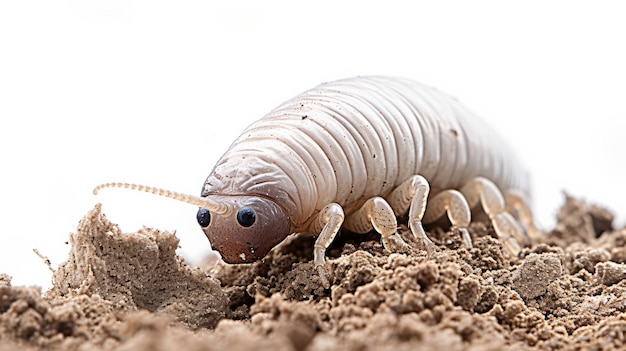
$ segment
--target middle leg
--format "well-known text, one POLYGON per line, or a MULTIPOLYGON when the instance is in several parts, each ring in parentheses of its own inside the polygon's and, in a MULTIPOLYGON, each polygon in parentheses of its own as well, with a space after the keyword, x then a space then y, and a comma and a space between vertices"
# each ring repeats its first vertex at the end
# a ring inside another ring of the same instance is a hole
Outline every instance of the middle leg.
POLYGON ((348 216, 344 224, 344 228, 356 233, 366 233, 374 229, 381 234, 383 245, 386 249, 393 252, 410 250, 410 246, 401 238, 397 231, 397 219, 390 205, 382 197, 374 197, 369 199, 356 211, 348 216))

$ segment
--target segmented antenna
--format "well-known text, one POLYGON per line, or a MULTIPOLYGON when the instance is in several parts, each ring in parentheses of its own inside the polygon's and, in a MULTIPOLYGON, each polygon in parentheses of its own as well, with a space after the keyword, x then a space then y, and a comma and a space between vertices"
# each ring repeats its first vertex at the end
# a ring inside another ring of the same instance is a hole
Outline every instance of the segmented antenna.
POLYGON ((216 202, 206 198, 190 195, 172 191, 154 187, 128 183, 113 182, 101 184, 94 188, 93 193, 96 196, 100 190, 106 188, 123 188, 146 192, 173 199, 201 207, 205 208, 214 213, 221 214, 228 212, 229 206, 225 204, 216 202))

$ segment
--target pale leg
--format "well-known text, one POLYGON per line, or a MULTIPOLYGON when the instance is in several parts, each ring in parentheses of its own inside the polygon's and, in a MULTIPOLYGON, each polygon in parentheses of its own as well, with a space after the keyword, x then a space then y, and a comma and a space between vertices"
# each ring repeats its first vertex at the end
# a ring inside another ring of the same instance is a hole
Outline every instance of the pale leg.
POLYGON ((471 238, 467 229, 471 219, 470 205, 459 191, 450 189, 442 191, 429 200, 427 209, 424 215, 423 222, 428 223, 433 222, 441 217, 446 213, 453 227, 456 227, 460 231, 463 242, 468 248, 472 248, 472 243, 471 238))
POLYGON ((477 177, 466 184, 461 190, 472 208, 480 202, 485 212, 489 217, 497 234, 512 253, 517 254, 521 249, 520 242, 526 243, 527 238, 523 229, 510 213, 506 212, 506 208, 504 196, 494 183, 487 179, 482 177, 477 177))
POLYGON ((422 248, 430 252, 432 251, 435 245, 425 233, 422 225, 422 221, 426 208, 430 187, 427 180, 423 176, 415 175, 404 182, 391 192, 386 198, 393 209, 396 216, 404 215, 408 212, 408 225, 416 241, 421 244, 422 248))
POLYGON ((530 240, 538 239, 541 233, 535 225, 532 213, 529 207, 527 198, 522 193, 512 190, 504 191, 504 196, 506 203, 506 208, 507 212, 515 212, 519 218, 520 222, 527 228, 527 235, 530 240))
POLYGON ((382 197, 375 197, 368 200, 355 212, 348 216, 345 222, 345 228, 356 233, 367 233, 374 229, 381 234, 383 244, 386 249, 393 252, 400 251, 404 251, 411 248, 407 245, 397 233, 397 219, 390 205, 382 197))
POLYGON ((344 213, 342 207, 336 203, 331 203, 324 207, 317 216, 317 217, 311 224, 309 228, 309 233, 320 233, 314 245, 314 262, 320 276, 322 283, 325 288, 329 288, 330 284, 327 277, 328 275, 324 266, 325 262, 325 256, 326 250, 333 241, 342 225, 344 218, 344 213))

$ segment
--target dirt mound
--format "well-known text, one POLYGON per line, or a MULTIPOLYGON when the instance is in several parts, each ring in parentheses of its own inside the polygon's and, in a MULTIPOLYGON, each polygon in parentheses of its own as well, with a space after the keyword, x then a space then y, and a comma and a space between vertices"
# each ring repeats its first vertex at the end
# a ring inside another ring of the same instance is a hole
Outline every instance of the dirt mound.
MULTIPOLYGON (((265 348, 279 350, 323 350, 530 349, 607 349, 623 347, 626 339, 626 229, 613 230, 611 213, 567 196, 554 229, 516 257, 507 252, 487 223, 475 222, 469 227, 475 247, 466 249, 457 233, 428 228, 439 247, 430 257, 425 252, 391 253, 382 248, 378 235, 343 234, 328 250, 331 289, 323 288, 312 263, 313 238, 292 236, 261 261, 250 265, 209 264, 202 270, 190 267, 174 253, 179 243, 173 234, 145 228, 136 233, 124 234, 101 213, 99 205, 86 215, 71 238, 71 257, 54 272, 54 287, 43 295, 38 288, 13 287, 8 276, 0 274, 0 350, 62 349, 67 350, 255 350, 265 348)), ((401 231, 407 241, 413 240, 404 226, 401 231)))

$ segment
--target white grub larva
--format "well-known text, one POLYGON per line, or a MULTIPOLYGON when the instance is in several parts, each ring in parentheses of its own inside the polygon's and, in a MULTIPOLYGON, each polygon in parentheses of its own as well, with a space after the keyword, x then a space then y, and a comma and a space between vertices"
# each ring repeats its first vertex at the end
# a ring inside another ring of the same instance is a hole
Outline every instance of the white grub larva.
POLYGON ((360 234, 374 229, 381 234, 384 247, 393 251, 409 248, 397 232, 397 216, 408 214, 408 225, 422 249, 431 250, 433 245, 421 226, 447 215, 452 225, 459 229, 467 246, 473 245, 467 230, 470 220, 470 209, 480 203, 493 224, 497 233, 511 251, 516 252, 528 239, 524 229, 509 212, 515 211, 529 230, 534 228, 525 198, 529 192, 528 176, 502 138, 456 100, 434 89, 406 79, 374 76, 351 78, 323 84, 291 99, 248 127, 220 159, 206 180, 200 197, 155 188, 123 183, 108 183, 95 188, 94 193, 105 187, 127 187, 177 199, 200 207, 197 218, 212 246, 229 263, 253 262, 265 256, 270 249, 294 232, 308 232, 317 236, 313 258, 324 286, 329 286, 324 267, 326 250, 341 227, 360 234))

